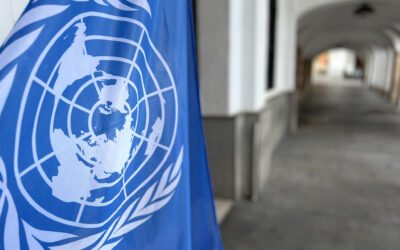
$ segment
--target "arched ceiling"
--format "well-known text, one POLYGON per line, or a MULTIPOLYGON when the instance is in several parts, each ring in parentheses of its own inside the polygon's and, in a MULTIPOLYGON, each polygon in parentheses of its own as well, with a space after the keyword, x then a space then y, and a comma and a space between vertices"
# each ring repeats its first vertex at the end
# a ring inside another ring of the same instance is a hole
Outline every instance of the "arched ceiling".
POLYGON ((304 57, 311 58, 324 51, 330 48, 339 47, 347 47, 356 50, 365 50, 372 46, 385 47, 393 47, 392 38, 387 34, 389 30, 396 34, 399 34, 400 28, 400 0, 373 0, 369 1, 351 0, 347 1, 339 1, 335 3, 325 1, 323 6, 316 7, 301 15, 298 25, 298 31, 299 45, 302 51, 304 57), (371 7, 373 11, 364 15, 356 15, 355 12, 362 4, 366 4, 371 7))

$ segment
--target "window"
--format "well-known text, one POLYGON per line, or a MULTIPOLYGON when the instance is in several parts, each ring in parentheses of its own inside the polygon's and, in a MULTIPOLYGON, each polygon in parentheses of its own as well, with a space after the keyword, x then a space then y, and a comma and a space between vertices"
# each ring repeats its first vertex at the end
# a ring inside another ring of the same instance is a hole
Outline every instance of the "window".
POLYGON ((272 89, 274 86, 274 69, 275 47, 276 25, 276 19, 277 1, 275 0, 270 0, 270 4, 269 27, 269 43, 267 73, 267 90, 272 89))

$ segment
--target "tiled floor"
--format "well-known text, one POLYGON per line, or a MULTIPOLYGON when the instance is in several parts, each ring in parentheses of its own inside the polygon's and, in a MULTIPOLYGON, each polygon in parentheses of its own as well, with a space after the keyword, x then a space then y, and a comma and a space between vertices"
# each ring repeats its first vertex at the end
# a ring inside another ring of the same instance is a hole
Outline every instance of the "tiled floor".
POLYGON ((215 200, 215 204, 217 217, 218 223, 221 223, 225 218, 230 211, 233 205, 233 201, 229 199, 216 198, 215 200))
POLYGON ((256 250, 260 249, 285 250, 400 250, 400 116, 384 98, 369 90, 355 87, 337 87, 318 85, 311 92, 301 110, 301 125, 297 134, 286 137, 275 153, 271 175, 260 201, 256 203, 242 201, 235 204, 232 211, 223 223, 221 229, 226 250, 256 250))

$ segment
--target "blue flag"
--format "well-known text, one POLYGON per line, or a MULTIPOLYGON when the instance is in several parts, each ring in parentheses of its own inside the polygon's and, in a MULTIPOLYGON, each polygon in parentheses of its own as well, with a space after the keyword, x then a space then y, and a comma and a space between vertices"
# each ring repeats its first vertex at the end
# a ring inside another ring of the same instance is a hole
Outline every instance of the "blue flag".
POLYGON ((169 249, 173 250, 206 249, 222 249, 208 172, 200 113, 192 17, 190 0, 148 1, 142 0, 32 0, 0 50, 0 249, 169 249))

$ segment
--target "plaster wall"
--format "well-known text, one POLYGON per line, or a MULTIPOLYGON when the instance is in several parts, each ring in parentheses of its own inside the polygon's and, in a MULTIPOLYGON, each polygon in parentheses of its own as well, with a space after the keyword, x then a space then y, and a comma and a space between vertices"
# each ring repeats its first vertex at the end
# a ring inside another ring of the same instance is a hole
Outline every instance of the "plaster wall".
POLYGON ((373 86, 376 88, 380 89, 382 86, 385 80, 384 73, 382 72, 385 72, 385 63, 386 65, 385 58, 385 53, 382 49, 378 48, 380 49, 376 49, 375 54, 375 62, 373 70, 373 86))
POLYGON ((371 51, 369 51, 366 53, 365 60, 365 75, 364 80, 365 82, 368 86, 371 85, 372 82, 374 61, 374 57, 371 51))
POLYGON ((394 69, 395 63, 395 51, 390 48, 386 49, 386 51, 387 56, 386 65, 387 65, 385 75, 385 81, 384 90, 388 95, 390 91, 392 86, 393 76, 394 69))
POLYGON ((289 90, 294 90, 295 81, 297 38, 296 34, 297 24, 297 18, 295 8, 294 0, 282 0, 278 1, 278 5, 277 36, 275 47, 276 48, 275 55, 275 68, 274 91, 281 92, 289 90))
POLYGON ((316 8, 332 4, 338 3, 342 3, 352 1, 358 1, 356 0, 302 0, 300 1, 294 1, 295 5, 296 13, 297 17, 301 18, 301 17, 309 11, 316 8))
POLYGON ((394 61, 394 51, 390 49, 386 48, 374 47, 369 58, 367 72, 367 84, 372 87, 386 93, 390 91, 391 87, 393 71, 394 61))
POLYGON ((294 93, 286 93, 269 98, 264 109, 257 113, 245 113, 232 117, 204 117, 204 127, 208 156, 210 170, 214 193, 218 197, 237 200, 244 198, 251 198, 256 199, 263 187, 268 177, 271 166, 271 157, 282 137, 286 135, 294 119, 296 119, 294 107, 295 97, 294 93))
POLYGON ((355 56, 353 52, 346 49, 335 49, 330 51, 329 52, 329 53, 328 76, 332 78, 339 79, 343 79, 344 73, 348 70, 349 70, 350 65, 354 66, 355 62, 355 56))
POLYGON ((268 33, 268 5, 266 0, 250 0, 246 1, 240 0, 231 0, 230 9, 230 25, 229 30, 230 34, 229 59, 229 90, 228 94, 229 102, 229 110, 228 115, 233 116, 245 112, 256 112, 263 108, 264 102, 264 96, 266 77, 266 62, 268 33))
POLYGON ((199 77, 201 102, 203 115, 212 116, 224 115, 229 113, 229 109, 228 92, 229 88, 228 79, 228 63, 229 57, 228 53, 229 43, 229 12, 230 0, 221 0, 217 1, 211 0, 201 0, 196 2, 196 23, 199 77))
POLYGON ((245 112, 256 112, 263 108, 266 76, 266 66, 268 23, 268 1, 262 0, 224 0, 218 1, 202 0, 196 2, 198 51, 199 63, 199 74, 203 116, 219 116, 230 117, 245 112))

